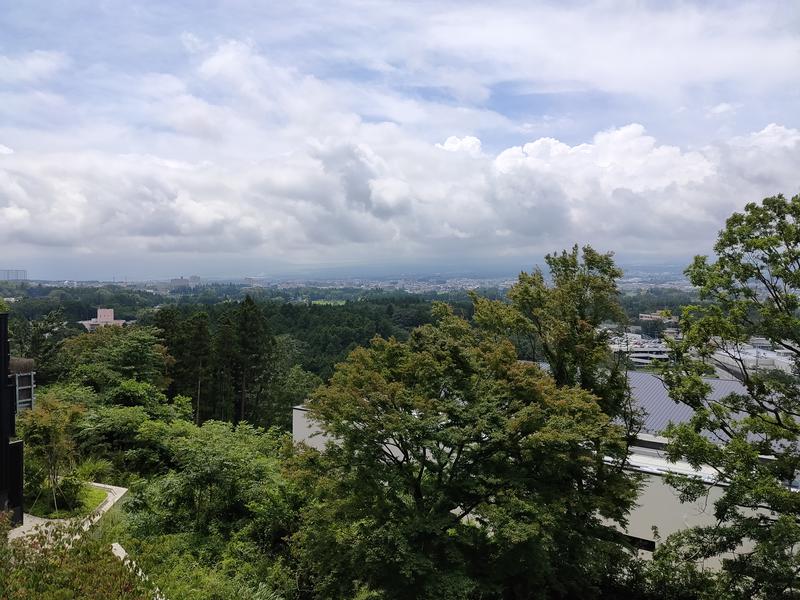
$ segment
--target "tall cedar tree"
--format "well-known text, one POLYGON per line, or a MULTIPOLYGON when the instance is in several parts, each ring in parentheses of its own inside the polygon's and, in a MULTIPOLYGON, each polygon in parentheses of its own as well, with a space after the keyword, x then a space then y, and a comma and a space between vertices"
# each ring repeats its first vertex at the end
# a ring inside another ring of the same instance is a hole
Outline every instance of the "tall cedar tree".
POLYGON ((183 355, 179 333, 180 325, 183 320, 183 316, 179 310, 175 305, 168 305, 158 309, 154 315, 153 323, 161 332, 164 342, 171 356, 175 358, 175 364, 171 365, 168 374, 170 382, 167 392, 170 397, 174 396, 178 393, 177 389, 180 385, 179 380, 174 371, 178 368, 183 355))
POLYGON ((263 367, 264 359, 270 352, 274 346, 274 341, 269 334, 267 324, 262 310, 248 294, 239 305, 236 316, 238 345, 237 383, 238 409, 234 422, 238 422, 247 418, 247 398, 253 392, 259 392, 255 389, 255 383, 259 373, 259 368, 263 367))
POLYGON ((230 311, 226 311, 219 319, 213 342, 213 408, 212 418, 220 420, 233 420, 235 413, 234 409, 236 396, 236 378, 238 366, 238 340, 236 323, 230 311))
POLYGON ((211 343, 208 314, 204 312, 197 312, 187 319, 181 322, 178 328, 177 337, 178 344, 175 353, 176 362, 175 367, 176 393, 191 397, 194 402, 195 423, 200 423, 202 410, 201 400, 206 399, 207 395, 204 391, 206 387, 211 358, 211 343))

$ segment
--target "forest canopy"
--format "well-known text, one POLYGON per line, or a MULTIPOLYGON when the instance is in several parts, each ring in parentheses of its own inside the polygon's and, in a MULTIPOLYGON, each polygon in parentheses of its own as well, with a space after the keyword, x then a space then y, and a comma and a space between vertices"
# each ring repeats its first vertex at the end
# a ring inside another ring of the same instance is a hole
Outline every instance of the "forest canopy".
POLYGON ((127 498, 76 544, 8 540, 0 530, 0 597, 21 598, 25 590, 46 597, 139 598, 153 592, 109 553, 110 541, 120 542, 167 598, 371 599, 772 598, 800 598, 800 500, 794 483, 800 471, 800 387, 797 368, 800 352, 800 199, 777 196, 749 205, 729 218, 710 257, 697 257, 686 272, 696 291, 655 290, 633 294, 620 291, 621 270, 612 253, 581 245, 546 256, 542 266, 521 274, 510 290, 455 295, 444 302, 404 293, 339 290, 331 303, 296 302, 290 293, 217 286, 175 299, 113 287, 88 290, 9 284, 13 353, 35 359, 39 384, 35 408, 18 416, 18 433, 26 444, 25 505, 55 511, 72 507, 89 481, 128 486, 127 498), (717 523, 660 538, 646 558, 624 531, 647 480, 629 461, 643 417, 633 404, 626 363, 609 348, 609 326, 620 331, 637 322, 640 313, 664 310, 679 316, 682 335, 670 341, 670 355, 660 374, 672 399, 691 410, 691 419, 665 428, 667 459, 714 470, 714 480, 667 476, 681 501, 709 498, 711 486, 722 491, 710 507, 717 523), (756 336, 792 359, 793 372, 753 369, 742 361, 741 393, 716 397, 706 377, 713 352, 739 348, 756 336), (329 441, 318 450, 292 441, 292 409, 301 403, 329 441), (131 324, 84 331, 74 322, 110 304, 131 324))

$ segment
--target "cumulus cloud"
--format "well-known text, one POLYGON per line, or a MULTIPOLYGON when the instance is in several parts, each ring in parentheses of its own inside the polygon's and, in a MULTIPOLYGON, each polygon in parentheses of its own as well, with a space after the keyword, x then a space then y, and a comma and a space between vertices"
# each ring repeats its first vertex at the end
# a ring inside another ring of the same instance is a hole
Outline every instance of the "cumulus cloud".
POLYGON ((455 136, 449 136, 443 144, 437 144, 438 147, 451 152, 457 152, 462 151, 472 156, 478 156, 481 152, 481 141, 477 138, 473 136, 466 136, 462 138, 455 136))
POLYGON ((800 61, 800 40, 778 24, 791 17, 789 9, 760 10, 756 4, 674 5, 661 9, 624 2, 587 3, 572 11, 557 4, 510 4, 490 9, 476 2, 431 2, 424 13, 406 4, 373 6, 338 0, 326 11, 301 4, 275 11, 269 6, 216 15, 225 26, 191 21, 181 9, 163 9, 163 33, 141 28, 136 9, 126 14, 132 29, 119 28, 126 18, 92 26, 103 53, 92 56, 93 37, 86 34, 87 46, 54 53, 46 36, 34 47, 0 57, 0 151, 0 208, 6 260, 25 267, 29 256, 72 257, 86 277, 105 253, 148 274, 182 264, 227 264, 222 272, 245 272, 235 262, 358 263, 474 264, 477 260, 505 256, 515 265, 529 265, 544 253, 582 241, 632 257, 684 257, 706 249, 729 213, 769 194, 800 192, 800 134, 792 92, 800 61))
POLYGON ((111 247, 139 253, 259 251, 266 255, 297 252, 319 259, 387 256, 399 252, 419 260, 457 251, 465 256, 507 255, 549 250, 578 240, 625 252, 679 254, 708 243, 727 214, 751 200, 780 191, 795 192, 800 164, 800 131, 773 125, 754 133, 692 151, 657 143, 639 124, 600 132, 588 143, 571 145, 545 137, 493 155, 440 151, 447 144, 416 147, 413 157, 400 145, 377 148, 366 144, 313 144, 296 153, 266 162, 222 167, 164 161, 145 156, 58 155, 44 156, 6 155, 0 162, 0 209, 9 240, 17 243, 77 246, 98 254, 111 247), (403 165, 421 161, 427 167, 410 173, 403 165))

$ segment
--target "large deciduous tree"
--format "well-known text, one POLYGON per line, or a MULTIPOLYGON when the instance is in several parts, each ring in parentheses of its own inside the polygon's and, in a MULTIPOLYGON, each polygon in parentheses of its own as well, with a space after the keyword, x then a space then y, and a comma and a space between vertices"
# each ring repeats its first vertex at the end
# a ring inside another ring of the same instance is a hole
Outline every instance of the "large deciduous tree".
MULTIPOLYGON (((800 389, 797 367, 800 356, 800 299, 800 196, 787 199, 781 195, 750 204, 730 217, 715 246, 715 263, 700 255, 686 271, 692 283, 698 287, 706 304, 685 308, 681 325, 685 338, 676 348, 677 362, 665 375, 672 397, 696 409, 690 423, 670 428, 670 456, 714 467, 725 490, 713 508, 720 525, 695 530, 689 538, 690 557, 724 555, 723 564, 733 594, 740 597, 787 598, 800 597, 800 492, 788 483, 796 480, 800 466, 800 389), (702 375, 715 352, 724 352, 737 363, 746 393, 712 401, 702 375), (755 335, 762 336, 793 360, 794 372, 754 370, 742 353, 742 345, 755 335), (737 550, 735 557, 723 554, 737 550)), ((679 483, 686 497, 697 498, 707 490, 696 481, 686 480, 679 483)))
POLYGON ((370 347, 355 350, 338 366, 329 384, 317 390, 308 404, 311 415, 335 441, 322 458, 316 498, 305 510, 303 526, 294 539, 295 551, 319 598, 379 597, 384 598, 523 598, 592 595, 605 574, 608 559, 623 550, 613 523, 623 523, 635 497, 635 482, 618 467, 625 453, 624 432, 603 413, 594 396, 578 387, 559 386, 537 366, 519 362, 513 344, 484 335, 439 305, 437 323, 414 330, 408 342, 375 338, 370 347))
POLYGON ((474 296, 476 322, 482 327, 516 339, 524 357, 545 361, 556 384, 560 386, 579 386, 597 396, 604 411, 611 416, 626 416, 635 429, 635 420, 630 409, 625 363, 613 356, 609 349, 609 332, 601 326, 612 323, 621 324, 627 319, 619 301, 617 282, 623 272, 616 266, 611 253, 601 253, 588 246, 579 249, 576 244, 571 250, 547 255, 545 259, 549 269, 549 277, 538 267, 531 273, 522 272, 508 293, 509 303, 474 296))

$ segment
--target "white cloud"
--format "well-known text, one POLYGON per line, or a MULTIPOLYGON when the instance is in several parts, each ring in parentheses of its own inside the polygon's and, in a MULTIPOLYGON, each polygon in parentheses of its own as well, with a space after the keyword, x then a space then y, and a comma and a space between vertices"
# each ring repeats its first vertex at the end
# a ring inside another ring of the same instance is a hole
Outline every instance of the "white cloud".
POLYGON ((89 276, 97 258, 108 252, 133 264, 177 265, 177 259, 204 264, 223 254, 230 260, 315 262, 450 261, 469 265, 481 257, 520 256, 526 264, 557 248, 586 241, 633 256, 684 256, 706 249, 730 212, 766 195, 800 191, 800 132, 792 100, 800 64, 800 40, 786 27, 791 9, 760 10, 757 4, 674 5, 657 9, 648 3, 599 2, 568 9, 556 4, 511 4, 489 8, 474 2, 433 2, 423 11, 406 4, 353 4, 342 0, 322 11, 306 3, 280 9, 250 7, 211 24, 193 21, 179 10, 163 32, 96 29, 102 41, 118 32, 120 40, 97 55, 76 46, 70 55, 38 50, 0 57, 0 168, 0 210, 8 231, 3 251, 21 263, 44 247, 59 247, 50 256, 77 256, 89 276), (763 120, 752 112, 768 104, 763 120))
POLYGON ((455 152, 463 151, 472 156, 479 156, 481 152, 481 141, 477 138, 473 136, 466 136, 462 138, 455 136, 449 136, 443 144, 438 144, 436 146, 448 151, 455 152))
POLYGON ((59 52, 38 50, 14 56, 8 56, 0 55, 0 83, 30 83, 49 78, 67 66, 69 62, 66 56, 59 52))
MULTIPOLYGON (((535 253, 583 241, 626 253, 680 255, 702 249, 713 237, 726 216, 746 203, 776 192, 796 192, 800 155, 800 131, 773 125, 752 134, 693 151, 660 144, 636 124, 598 133, 590 143, 571 145, 544 137, 493 155, 443 151, 434 144, 421 144, 400 134, 382 145, 319 143, 270 161, 226 165, 177 163, 139 155, 7 155, 0 164, 0 207, 11 243, 76 247, 100 255, 109 249, 144 256, 181 252, 254 252, 264 258, 282 256, 298 260, 352 260, 360 257, 378 260, 400 256, 421 261, 454 252, 465 258, 535 253)), ((364 126, 363 138, 370 138, 369 126, 364 126)))
POLYGON ((708 108, 707 115, 711 117, 723 117, 730 116, 736 113, 738 109, 738 105, 735 105, 727 102, 723 102, 708 108))

